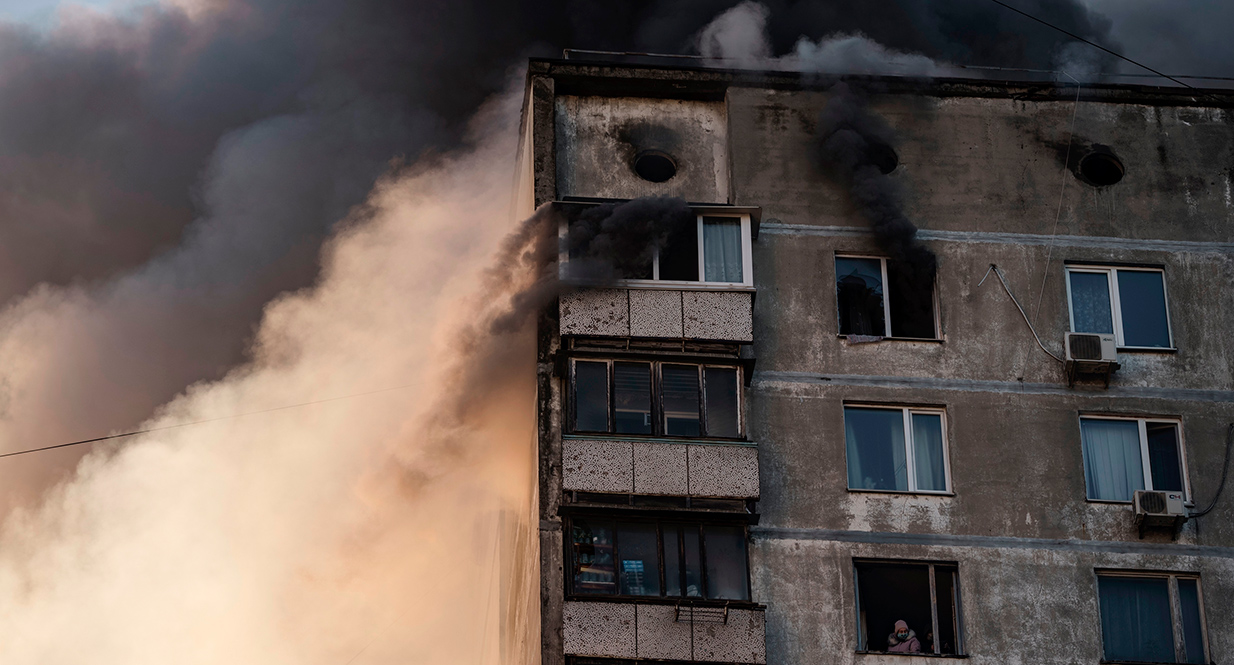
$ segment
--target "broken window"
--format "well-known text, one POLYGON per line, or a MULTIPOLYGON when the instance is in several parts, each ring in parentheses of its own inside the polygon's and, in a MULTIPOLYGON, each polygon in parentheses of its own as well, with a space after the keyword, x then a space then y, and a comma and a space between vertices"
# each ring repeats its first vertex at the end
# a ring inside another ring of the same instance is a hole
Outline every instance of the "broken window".
POLYGON ((1202 600, 1198 577, 1189 575, 1130 573, 1111 571, 1097 574, 1101 625, 1105 660, 1117 662, 1189 663, 1208 663, 1202 600))
POLYGON ((949 491, 943 410, 933 409, 845 406, 844 415, 849 489, 912 492, 945 492, 949 491))
MULTIPOLYGON (((626 280, 688 282, 752 286, 751 263, 751 220, 749 215, 710 215, 696 215, 694 222, 673 230, 666 240, 664 246, 653 252, 650 261, 632 264, 627 256, 617 262, 621 276, 626 280)), ((585 248, 571 245, 568 260, 576 260, 585 255, 585 248)))
POLYGON ((1163 270, 1150 268, 1113 268, 1082 266, 1068 266, 1066 270, 1071 328, 1073 332, 1104 334, 1114 334, 1118 347, 1150 349, 1173 348, 1169 320, 1163 270))
POLYGON ((958 570, 955 563, 868 561, 854 561, 854 572, 857 592, 858 651, 868 652, 919 653, 949 655, 963 654, 958 570), (907 626, 907 630, 897 630, 899 621, 907 626))
POLYGON ((741 438, 740 401, 740 369, 735 366, 702 365, 678 363, 594 360, 575 359, 573 363, 573 431, 580 433, 603 433, 718 438, 741 438))
POLYGON ((840 334, 921 339, 938 339, 938 333, 934 304, 933 283, 928 279, 924 284, 907 263, 880 258, 850 257, 837 256, 835 260, 837 297, 840 334))
POLYGON ((1080 418, 1087 496, 1089 500, 1131 502, 1135 491, 1144 489, 1187 493, 1187 482, 1184 472, 1185 466, 1178 422, 1090 416, 1080 418))
POLYGON ((570 552, 572 592, 576 594, 732 600, 749 600, 748 568, 745 527, 741 525, 653 520, 624 520, 606 517, 575 516, 570 519, 570 552))

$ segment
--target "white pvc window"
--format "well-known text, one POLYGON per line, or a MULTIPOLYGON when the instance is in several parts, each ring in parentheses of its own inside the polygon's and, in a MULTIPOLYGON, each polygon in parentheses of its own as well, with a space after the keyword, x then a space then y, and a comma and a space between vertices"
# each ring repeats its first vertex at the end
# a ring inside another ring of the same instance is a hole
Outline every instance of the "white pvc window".
POLYGON ((669 244, 656 254, 653 260, 651 280, 658 282, 679 282, 752 286, 751 220, 749 215, 698 214, 693 232, 689 228, 669 239, 669 244))
POLYGON ((1073 332, 1114 334, 1118 347, 1128 349, 1166 349, 1173 348, 1163 270, 1152 268, 1123 268, 1088 266, 1068 266, 1066 270, 1067 278, 1070 328, 1073 332))
POLYGON ((1136 490, 1177 491, 1189 498, 1189 489, 1181 430, 1178 421, 1146 418, 1128 418, 1085 416, 1080 419, 1087 498, 1094 501, 1131 502, 1136 490))
POLYGON ((901 408, 845 406, 844 411, 848 481, 848 488, 856 490, 933 493, 948 493, 950 489, 945 415, 942 409, 901 408))

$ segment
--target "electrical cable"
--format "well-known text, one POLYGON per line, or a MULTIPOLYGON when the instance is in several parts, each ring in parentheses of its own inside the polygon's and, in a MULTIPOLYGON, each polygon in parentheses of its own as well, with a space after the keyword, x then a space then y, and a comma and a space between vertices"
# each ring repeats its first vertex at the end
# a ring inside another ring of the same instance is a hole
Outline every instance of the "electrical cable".
POLYGON ((1033 325, 1025 311, 1011 291, 1000 269, 992 262, 986 273, 978 285, 980 288, 992 270, 996 275, 1007 293, 1021 314, 1033 335, 1036 342, 1042 351, 1061 364, 1065 364, 1064 360, 1047 349, 1040 339, 1033 325))
POLYGON ((251 415, 261 414, 319 404, 334 401, 364 396, 408 388, 415 384, 407 384, 393 387, 294 404, 206 419, 127 432, 65 443, 5 453, 0 454, 0 458, 4 458, 117 439, 219 421, 251 415))
POLYGON ((1209 506, 1198 512, 1189 513, 1187 518, 1198 518, 1208 513, 1216 506, 1217 502, 1223 491, 1228 476, 1231 453, 1231 448, 1234 447, 1234 423, 1230 423, 1227 429, 1225 453, 1221 478, 1215 495, 1209 506))

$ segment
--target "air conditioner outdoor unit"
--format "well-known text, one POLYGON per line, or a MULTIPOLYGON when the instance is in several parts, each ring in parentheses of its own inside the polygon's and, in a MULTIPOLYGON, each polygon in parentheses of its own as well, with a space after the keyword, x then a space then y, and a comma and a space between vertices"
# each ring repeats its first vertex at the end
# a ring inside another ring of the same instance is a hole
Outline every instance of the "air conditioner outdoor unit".
POLYGON ((1175 491, 1163 491, 1135 490, 1133 497, 1135 523, 1140 529, 1141 537, 1145 528, 1154 527, 1167 527, 1175 529, 1185 521, 1187 516, 1183 493, 1175 491))
POLYGON ((1117 370, 1120 366, 1117 360, 1117 346, 1114 334, 1081 333, 1067 332, 1065 338, 1066 366, 1069 383, 1073 383, 1078 375, 1100 375, 1104 377, 1108 386, 1110 374, 1117 370))

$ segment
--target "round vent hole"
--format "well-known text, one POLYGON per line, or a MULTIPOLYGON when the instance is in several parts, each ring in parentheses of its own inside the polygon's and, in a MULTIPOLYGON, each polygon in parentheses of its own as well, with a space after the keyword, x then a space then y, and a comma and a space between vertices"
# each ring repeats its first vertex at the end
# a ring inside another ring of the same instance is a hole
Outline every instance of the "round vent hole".
POLYGON ((898 155, 892 147, 884 143, 879 142, 869 143, 866 152, 866 156, 870 163, 874 164, 883 174, 889 174, 897 168, 898 164, 898 155))
POLYGON ((1079 172, 1083 179, 1090 184, 1097 186, 1106 186, 1115 184, 1121 180, 1125 172, 1123 164, 1114 154, 1104 151, 1095 151, 1083 157, 1079 164, 1079 172))
POLYGON ((675 162, 669 155, 658 151, 643 151, 636 156, 634 162, 634 171, 645 180, 658 183, 667 181, 675 176, 677 169, 675 162))

